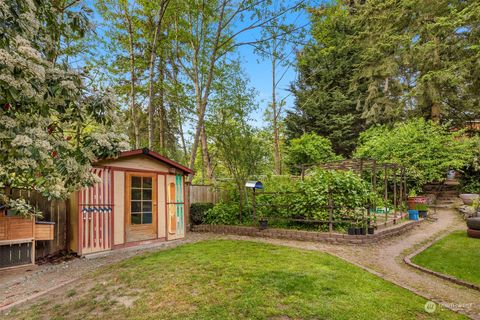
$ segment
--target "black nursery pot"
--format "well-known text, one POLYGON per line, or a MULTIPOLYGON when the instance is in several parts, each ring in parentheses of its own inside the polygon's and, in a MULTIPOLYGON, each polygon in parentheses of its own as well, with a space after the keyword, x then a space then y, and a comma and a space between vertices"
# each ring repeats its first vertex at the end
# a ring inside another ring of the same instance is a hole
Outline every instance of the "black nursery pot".
POLYGON ((374 227, 368 227, 368 234, 373 235, 374 233, 374 227))
POLYGON ((358 235, 365 235, 366 233, 366 232, 365 228, 356 228, 355 231, 356 231, 355 234, 358 235))
POLYGON ((267 220, 261 219, 263 220, 259 220, 259 228, 260 230, 264 230, 268 228, 268 220, 267 220))
POLYGON ((419 211, 419 214, 420 218, 425 218, 423 219, 427 218, 427 211, 419 211))
POLYGON ((367 231, 365 227, 361 227, 363 228, 360 228, 360 235, 366 235, 367 233, 367 231))
POLYGON ((349 227, 348 230, 348 235, 355 235, 356 233, 356 228, 352 227, 349 227))

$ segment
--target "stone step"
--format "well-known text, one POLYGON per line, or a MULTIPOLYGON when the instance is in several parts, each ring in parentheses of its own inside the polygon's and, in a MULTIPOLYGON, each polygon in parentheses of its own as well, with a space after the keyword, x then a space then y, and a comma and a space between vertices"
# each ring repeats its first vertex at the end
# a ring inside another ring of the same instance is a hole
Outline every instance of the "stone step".
POLYGON ((451 204, 438 204, 434 205, 430 205, 429 208, 435 208, 440 209, 451 208, 455 207, 451 204))

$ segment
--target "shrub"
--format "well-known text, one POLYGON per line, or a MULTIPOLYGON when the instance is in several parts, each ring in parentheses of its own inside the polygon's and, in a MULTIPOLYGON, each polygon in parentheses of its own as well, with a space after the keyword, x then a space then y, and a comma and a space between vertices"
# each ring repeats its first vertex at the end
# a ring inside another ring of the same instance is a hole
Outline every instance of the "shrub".
POLYGON ((190 207, 190 220, 192 224, 196 225, 204 223, 206 212, 214 207, 214 203, 192 203, 190 207))
POLYGON ((378 195, 372 192, 370 184, 351 171, 341 171, 317 169, 300 184, 300 192, 294 199, 292 211, 309 219, 327 220, 329 213, 327 206, 329 205, 329 194, 331 195, 334 215, 334 220, 343 216, 346 218, 356 219, 363 215, 365 211, 364 207, 377 204, 379 200, 378 195))
POLYGON ((238 218, 239 214, 239 207, 238 203, 227 203, 219 202, 212 208, 206 211, 204 218, 204 223, 209 224, 224 224, 228 225, 233 224, 239 224, 238 218))
POLYGON ((395 162, 405 166, 408 181, 410 186, 420 190, 424 184, 443 180, 449 169, 461 169, 473 161, 474 153, 474 140, 463 136, 459 132, 453 133, 446 128, 432 122, 421 119, 414 119, 407 122, 395 124, 392 128, 384 126, 373 127, 362 133, 360 137, 360 144, 355 152, 355 158, 369 158, 384 162, 395 162))
POLYGON ((312 164, 341 159, 333 151, 331 142, 326 138, 313 133, 306 133, 299 138, 291 139, 288 149, 287 163, 291 168, 292 172, 299 172, 298 166, 304 164, 312 164))

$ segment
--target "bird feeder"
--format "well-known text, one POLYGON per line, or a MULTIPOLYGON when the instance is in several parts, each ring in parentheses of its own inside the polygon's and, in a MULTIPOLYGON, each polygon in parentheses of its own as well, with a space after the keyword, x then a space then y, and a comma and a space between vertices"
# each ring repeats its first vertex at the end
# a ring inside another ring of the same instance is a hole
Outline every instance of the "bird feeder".
POLYGON ((247 181, 244 187, 251 188, 253 192, 252 204, 253 210, 253 219, 256 220, 256 192, 254 192, 258 189, 263 189, 263 185, 262 182, 258 181, 247 181))

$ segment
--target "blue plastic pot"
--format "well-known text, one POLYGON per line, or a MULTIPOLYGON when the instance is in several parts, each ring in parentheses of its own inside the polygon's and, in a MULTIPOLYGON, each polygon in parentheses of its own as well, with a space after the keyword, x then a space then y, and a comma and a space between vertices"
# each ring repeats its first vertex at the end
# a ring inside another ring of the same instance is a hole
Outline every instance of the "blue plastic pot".
POLYGON ((419 211, 417 210, 408 210, 409 216, 409 220, 419 220, 419 211))

